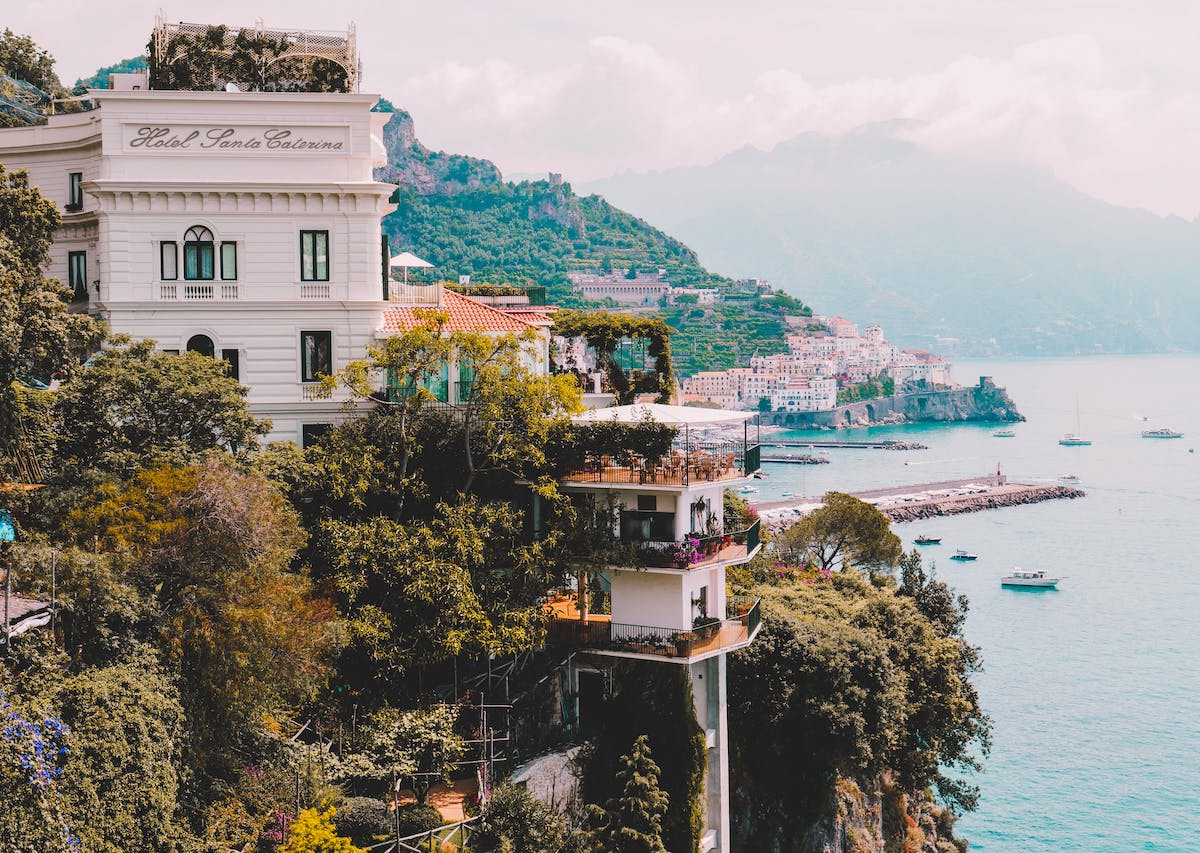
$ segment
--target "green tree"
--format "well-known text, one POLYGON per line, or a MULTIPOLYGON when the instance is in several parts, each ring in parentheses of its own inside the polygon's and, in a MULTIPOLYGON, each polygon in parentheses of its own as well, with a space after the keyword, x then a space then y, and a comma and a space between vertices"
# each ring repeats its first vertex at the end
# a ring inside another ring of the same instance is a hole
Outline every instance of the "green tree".
POLYGON ((288 568, 303 540, 296 515, 275 488, 260 475, 240 472, 226 459, 214 457, 189 468, 159 468, 141 473, 125 486, 101 485, 89 503, 72 513, 69 524, 81 541, 112 553, 139 594, 153 603, 159 614, 148 638, 159 644, 178 676, 192 734, 192 761, 218 770, 244 739, 261 730, 265 716, 282 713, 294 703, 309 698, 326 673, 326 657, 339 640, 338 623, 329 604, 312 596, 307 577, 288 568))
POLYGON ((338 836, 333 821, 335 810, 331 807, 322 812, 311 808, 302 810, 291 825, 287 842, 280 849, 280 853, 366 853, 362 849, 354 846, 349 838, 338 836))
POLYGON ((370 725, 370 743, 373 762, 384 774, 412 782, 419 804, 424 805, 431 785, 438 780, 448 784, 466 750, 466 744, 457 731, 459 707, 451 705, 437 705, 425 710, 397 711, 393 709, 384 709, 376 714, 370 725))
POLYGON ((635 740, 630 753, 621 758, 622 767, 617 771, 616 782, 622 793, 608 801, 603 808, 593 806, 588 810, 591 827, 587 837, 588 849, 594 853, 666 853, 662 835, 662 822, 670 800, 659 786, 660 768, 653 762, 648 738, 643 734, 635 740))
POLYGON ((12 77, 32 84, 48 92, 56 94, 61 91, 62 86, 54 70, 55 61, 49 52, 41 48, 27 35, 19 35, 6 28, 0 38, 0 72, 12 77))
POLYGON ((70 373, 78 362, 74 356, 98 335, 99 327, 84 315, 68 313, 65 298, 69 292, 56 281, 44 279, 42 272, 60 217, 55 205, 29 184, 27 173, 7 171, 0 165, 0 459, 18 452, 37 453, 39 448, 21 447, 24 430, 15 382, 24 378, 49 381, 53 375, 70 373))
POLYGON ((534 799, 526 788, 503 784, 493 790, 482 811, 482 827, 475 843, 483 849, 499 850, 506 841, 513 853, 557 853, 566 841, 567 828, 565 819, 552 808, 534 799))
POLYGON ((62 781, 64 800, 83 849, 97 853, 120 853, 127 850, 179 851, 181 836, 187 833, 178 820, 179 767, 181 760, 185 719, 177 688, 148 654, 137 659, 103 668, 85 669, 66 678, 55 697, 65 723, 70 727, 70 750, 62 781))
POLYGON ((153 341, 121 341, 93 357, 89 366, 61 390, 60 415, 71 427, 60 446, 61 452, 82 468, 96 467, 125 475, 157 463, 186 463, 211 450, 221 449, 236 455, 257 447, 257 439, 269 430, 271 422, 255 420, 246 403, 246 388, 229 376, 225 362, 194 353, 175 355, 157 351, 153 341))
POLYGON ((796 563, 813 564, 823 570, 853 568, 865 571, 889 570, 897 564, 902 554, 902 547, 898 536, 891 532, 889 520, 872 505, 845 493, 829 492, 824 497, 823 505, 804 517, 780 534, 777 541, 782 557, 796 563))

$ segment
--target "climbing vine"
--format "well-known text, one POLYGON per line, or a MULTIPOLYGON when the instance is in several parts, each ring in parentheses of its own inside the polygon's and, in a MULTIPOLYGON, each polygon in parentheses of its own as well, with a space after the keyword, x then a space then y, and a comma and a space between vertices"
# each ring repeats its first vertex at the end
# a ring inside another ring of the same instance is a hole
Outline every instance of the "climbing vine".
POLYGON ((228 82, 261 91, 289 92, 350 92, 348 70, 332 60, 316 56, 287 55, 292 46, 286 33, 241 28, 235 32, 223 25, 208 27, 200 34, 173 32, 169 34, 165 49, 159 58, 152 38, 148 46, 150 84, 152 89, 209 91, 223 89, 228 82))
POLYGON ((662 319, 601 311, 560 311, 555 316, 553 334, 569 338, 582 337, 596 354, 599 369, 604 370, 619 405, 631 404, 639 394, 655 393, 659 403, 669 403, 672 395, 673 374, 670 346, 671 329, 662 319), (616 351, 625 339, 645 342, 647 355, 655 360, 653 371, 626 370, 619 362, 616 351))

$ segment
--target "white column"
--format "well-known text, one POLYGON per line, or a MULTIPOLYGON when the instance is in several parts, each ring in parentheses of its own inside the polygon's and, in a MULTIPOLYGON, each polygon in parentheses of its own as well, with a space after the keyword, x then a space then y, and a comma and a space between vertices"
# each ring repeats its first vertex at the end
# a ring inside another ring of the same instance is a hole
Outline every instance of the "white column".
POLYGON ((704 828, 702 835, 701 851, 716 851, 720 853, 730 853, 729 761, 728 753, 726 660, 723 654, 689 666, 693 690, 693 699, 698 723, 704 731, 708 747, 705 779, 704 828))

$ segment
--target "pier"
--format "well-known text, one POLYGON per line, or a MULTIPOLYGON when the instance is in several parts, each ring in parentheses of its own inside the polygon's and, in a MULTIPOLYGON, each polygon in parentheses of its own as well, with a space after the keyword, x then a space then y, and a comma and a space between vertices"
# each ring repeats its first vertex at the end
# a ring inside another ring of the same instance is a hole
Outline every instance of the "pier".
MULTIPOLYGON (((975 478, 898 486, 849 493, 856 497, 873 504, 892 521, 898 523, 1061 499, 1073 499, 1086 496, 1081 489, 1055 484, 1011 483, 1006 477, 991 474, 975 478)), ((821 497, 797 497, 784 500, 767 501, 754 504, 765 524, 772 529, 782 529, 799 518, 793 511, 798 509, 802 514, 817 508, 821 502, 821 497)))

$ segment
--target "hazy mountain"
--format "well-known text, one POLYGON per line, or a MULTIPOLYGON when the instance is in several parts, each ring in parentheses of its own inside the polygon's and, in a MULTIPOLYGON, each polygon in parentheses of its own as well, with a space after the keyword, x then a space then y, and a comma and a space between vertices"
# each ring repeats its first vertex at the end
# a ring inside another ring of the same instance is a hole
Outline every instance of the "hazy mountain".
POLYGON ((647 174, 622 174, 586 187, 692 245, 708 268, 725 275, 762 277, 804 299, 814 310, 883 323, 891 338, 948 352, 1012 353, 1137 352, 1200 348, 1200 224, 1109 205, 1080 193, 1048 173, 1012 165, 979 162, 929 152, 896 137, 903 123, 871 125, 841 136, 805 134, 766 152, 746 147, 708 166, 647 174))

